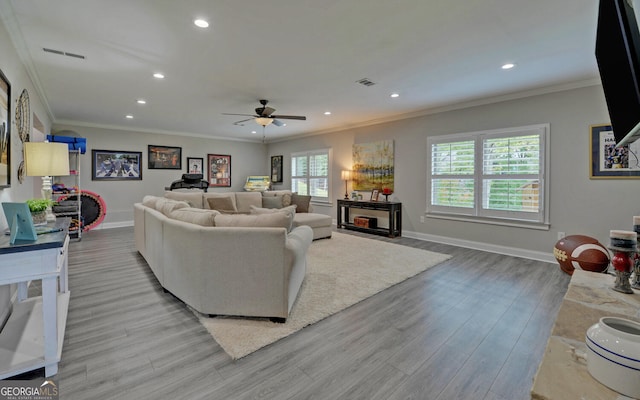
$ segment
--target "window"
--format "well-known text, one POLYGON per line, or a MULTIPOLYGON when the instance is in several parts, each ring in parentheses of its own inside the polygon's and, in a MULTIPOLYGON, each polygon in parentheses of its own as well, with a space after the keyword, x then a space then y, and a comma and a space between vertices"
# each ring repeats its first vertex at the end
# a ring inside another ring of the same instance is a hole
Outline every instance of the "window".
POLYGON ((314 201, 323 201, 328 202, 330 198, 330 186, 329 182, 330 170, 330 149, 322 149, 305 152, 291 154, 291 190, 302 195, 310 195, 314 201))
POLYGON ((428 192, 427 213, 434 216, 451 216, 488 219, 489 220, 513 220, 543 224, 548 224, 548 214, 545 197, 546 193, 546 171, 545 156, 549 125, 532 126, 493 131, 433 137, 428 139, 428 157, 431 166, 427 172, 427 184, 428 192))

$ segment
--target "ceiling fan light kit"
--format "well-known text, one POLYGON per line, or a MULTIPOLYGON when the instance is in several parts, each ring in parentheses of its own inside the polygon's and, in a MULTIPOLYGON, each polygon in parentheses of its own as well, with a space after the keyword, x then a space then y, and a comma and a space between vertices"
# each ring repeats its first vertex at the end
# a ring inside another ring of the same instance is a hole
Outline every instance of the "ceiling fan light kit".
POLYGON ((259 118, 255 118, 256 123, 257 123, 262 126, 265 127, 271 124, 274 120, 273 118, 263 117, 257 117, 259 118))
POLYGON ((276 110, 273 108, 267 106, 268 100, 259 100, 262 107, 255 108, 255 115, 247 114, 223 113, 223 115, 236 115, 253 117, 250 118, 234 122, 234 125, 244 126, 243 123, 253 119, 256 123, 262 126, 263 128, 271 124, 278 126, 284 126, 285 124, 278 119, 283 119, 306 120, 306 116, 286 115, 272 115, 276 110))

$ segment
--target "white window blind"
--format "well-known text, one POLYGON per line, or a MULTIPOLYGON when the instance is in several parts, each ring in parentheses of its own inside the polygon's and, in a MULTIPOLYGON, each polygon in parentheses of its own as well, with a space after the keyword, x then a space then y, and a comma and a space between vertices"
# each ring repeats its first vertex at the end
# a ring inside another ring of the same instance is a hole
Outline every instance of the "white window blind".
POLYGON ((431 161, 430 168, 427 174, 429 191, 427 213, 460 215, 493 219, 505 219, 547 224, 548 214, 545 202, 546 168, 545 153, 549 125, 537 125, 527 127, 513 128, 504 130, 434 137, 428 139, 428 157, 431 161))
POLYGON ((291 159, 292 170, 291 173, 291 185, 292 191, 302 195, 310 195, 315 200, 328 201, 330 197, 329 189, 330 163, 330 149, 322 149, 305 152, 292 154, 291 159))

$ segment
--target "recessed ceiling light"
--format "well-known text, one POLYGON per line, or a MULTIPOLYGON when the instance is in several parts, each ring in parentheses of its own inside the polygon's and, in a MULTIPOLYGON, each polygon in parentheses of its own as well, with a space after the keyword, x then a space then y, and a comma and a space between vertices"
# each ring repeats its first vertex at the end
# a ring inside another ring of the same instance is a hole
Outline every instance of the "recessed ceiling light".
POLYGON ((326 111, 325 110, 324 115, 331 115, 331 112, 330 111, 326 111))
POLYGON ((126 115, 125 118, 128 119, 133 119, 133 115, 126 115))
POLYGON ((164 74, 160 73, 154 73, 153 76, 154 78, 161 79, 165 78, 164 74))
POLYGON ((250 132, 253 134, 255 134, 258 133, 254 130, 250 132))
POLYGON ((515 67, 515 64, 511 63, 507 63, 503 65, 502 66, 501 68, 505 70, 511 69, 515 67))
POLYGON ((202 19, 196 19, 195 21, 194 19, 194 24, 198 27, 202 28, 206 28, 209 27, 209 23, 206 20, 202 19))
POLYGON ((142 99, 138 99, 137 102, 139 104, 146 104, 146 100, 142 99))
POLYGON ((399 94, 397 93, 392 93, 390 96, 390 97, 395 98, 399 97, 399 94))

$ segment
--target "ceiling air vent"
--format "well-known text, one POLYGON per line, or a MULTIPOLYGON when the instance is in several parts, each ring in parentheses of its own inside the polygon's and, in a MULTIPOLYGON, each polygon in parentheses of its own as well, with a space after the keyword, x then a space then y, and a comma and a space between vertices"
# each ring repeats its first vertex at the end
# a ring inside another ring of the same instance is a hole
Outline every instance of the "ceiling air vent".
POLYGON ((84 59, 85 59, 85 56, 73 53, 67 52, 62 51, 48 48, 43 48, 43 51, 60 55, 62 55, 75 58, 84 59))
POLYGON ((365 86, 372 86, 376 84, 367 78, 364 78, 357 81, 356 82, 365 86))

